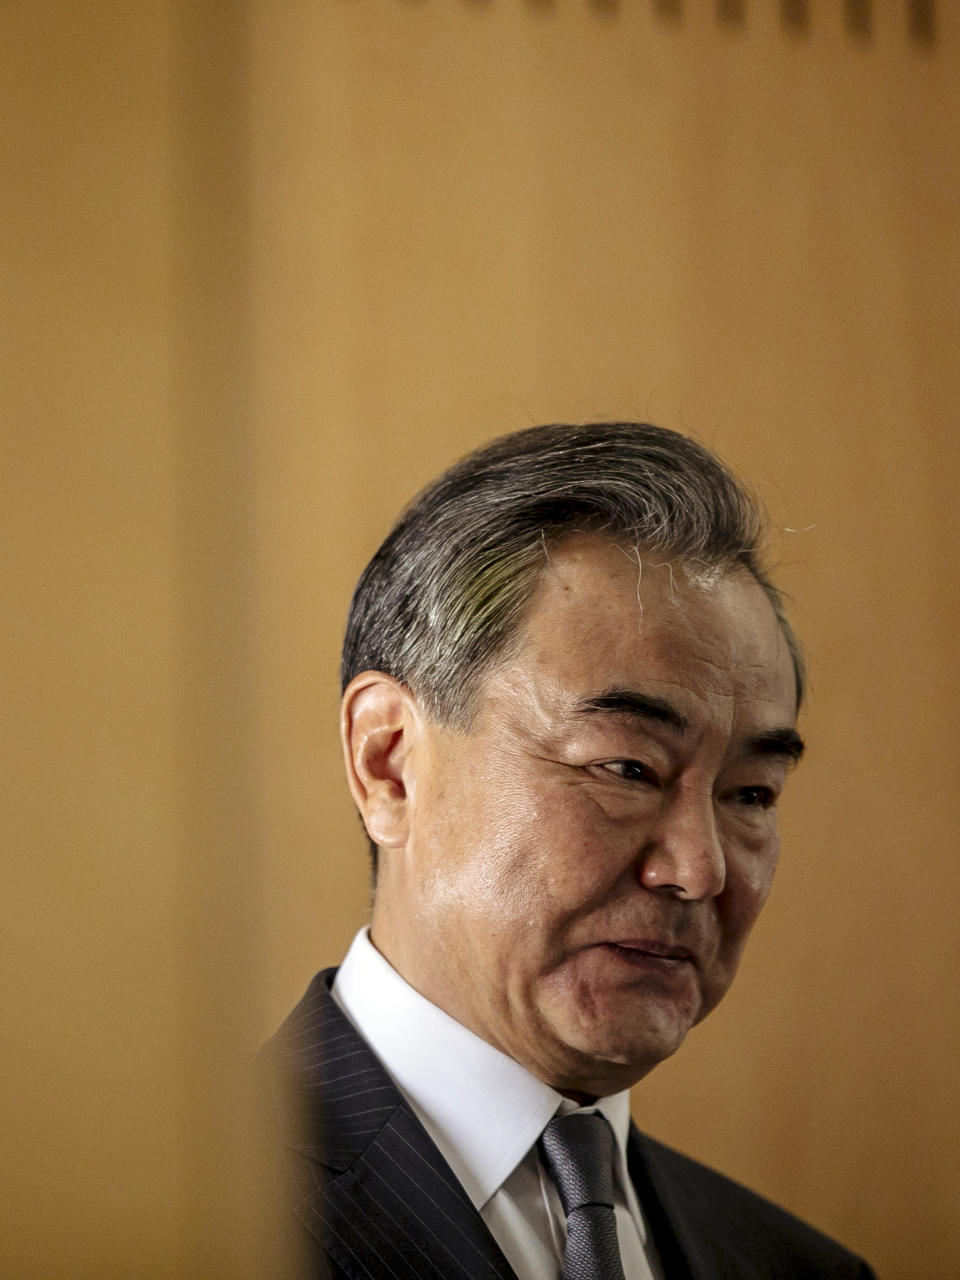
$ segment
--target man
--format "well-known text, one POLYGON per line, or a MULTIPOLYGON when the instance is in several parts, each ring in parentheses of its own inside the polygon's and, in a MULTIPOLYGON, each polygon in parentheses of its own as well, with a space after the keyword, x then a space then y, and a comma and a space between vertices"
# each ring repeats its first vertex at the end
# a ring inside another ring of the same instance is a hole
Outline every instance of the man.
POLYGON ((349 785, 371 840, 376 890, 371 928, 356 939, 341 969, 321 974, 268 1048, 293 1181, 291 1198, 313 1274, 340 1277, 585 1278, 634 1280, 870 1276, 865 1264, 785 1212, 631 1128, 627 1090, 669 1054, 726 993, 771 884, 778 853, 776 802, 803 745, 794 725, 804 686, 800 652, 759 557, 760 520, 753 504, 714 456, 682 435, 639 424, 537 427, 498 440, 460 462, 414 500, 367 567, 355 593, 344 646, 342 732, 349 785))

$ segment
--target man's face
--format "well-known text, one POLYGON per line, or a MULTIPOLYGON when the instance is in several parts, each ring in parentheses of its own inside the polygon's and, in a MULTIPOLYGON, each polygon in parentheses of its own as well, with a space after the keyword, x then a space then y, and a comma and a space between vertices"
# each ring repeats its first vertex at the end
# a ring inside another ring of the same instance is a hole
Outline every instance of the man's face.
POLYGON ((777 858, 776 801, 799 741, 793 733, 795 689, 791 658, 769 602, 751 575, 742 570, 700 584, 658 556, 628 551, 602 535, 575 535, 551 550, 547 568, 511 650, 487 679, 473 724, 465 733, 422 720, 405 766, 409 832, 405 848, 387 851, 372 938, 412 985, 457 1019, 561 1091, 600 1095, 628 1086, 677 1049, 691 1026, 717 1005, 734 977, 744 944, 770 889, 777 858))

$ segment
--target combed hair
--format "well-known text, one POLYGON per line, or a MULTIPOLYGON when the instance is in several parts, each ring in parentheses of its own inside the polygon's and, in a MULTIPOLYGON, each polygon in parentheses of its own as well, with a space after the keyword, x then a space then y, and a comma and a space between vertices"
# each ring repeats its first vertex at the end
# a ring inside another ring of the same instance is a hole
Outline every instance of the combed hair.
POLYGON ((647 424, 618 422, 534 427, 503 436, 463 458, 414 498, 363 572, 352 600, 340 669, 344 688, 362 670, 380 670, 406 684, 437 722, 467 728, 485 676, 515 635, 553 544, 575 531, 600 531, 623 545, 664 555, 704 574, 743 566, 751 572, 772 603, 794 662, 798 707, 804 691, 804 660, 780 599, 762 564, 763 512, 717 456, 687 436, 647 424))

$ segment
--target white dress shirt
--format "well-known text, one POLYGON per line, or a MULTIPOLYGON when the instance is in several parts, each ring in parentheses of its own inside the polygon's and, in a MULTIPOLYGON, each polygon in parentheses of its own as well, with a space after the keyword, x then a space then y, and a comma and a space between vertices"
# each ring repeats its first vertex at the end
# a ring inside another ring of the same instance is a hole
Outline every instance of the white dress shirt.
MULTIPOLYGON (((565 1219, 556 1189, 539 1158, 535 1143, 553 1115, 581 1110, 521 1066, 464 1027, 413 989, 375 949, 365 928, 356 936, 331 990, 334 999, 376 1054, 454 1172, 520 1280, 554 1280, 560 1274, 565 1238, 565 1219)), ((625 1091, 602 1099, 582 1110, 603 1112, 616 1136, 615 1205, 619 1245, 626 1280, 661 1280, 662 1274, 626 1167, 626 1143, 629 1126, 629 1092, 625 1091)))

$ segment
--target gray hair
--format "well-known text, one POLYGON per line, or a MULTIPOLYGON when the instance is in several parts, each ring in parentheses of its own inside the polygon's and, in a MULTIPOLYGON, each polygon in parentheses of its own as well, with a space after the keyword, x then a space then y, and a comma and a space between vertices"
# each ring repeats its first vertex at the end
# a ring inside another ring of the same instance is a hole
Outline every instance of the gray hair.
POLYGON ((717 457, 687 436, 655 426, 628 422, 540 426, 503 436, 462 459, 414 498, 363 572, 350 608, 341 665, 342 686, 365 669, 381 670, 407 685, 437 722, 468 727, 485 676, 515 635, 547 559, 549 547, 573 531, 596 531, 648 552, 661 553, 699 572, 727 571, 741 565, 752 573, 772 604, 793 660, 798 708, 805 688, 802 652, 784 613, 782 599, 762 565, 763 510, 717 457))

